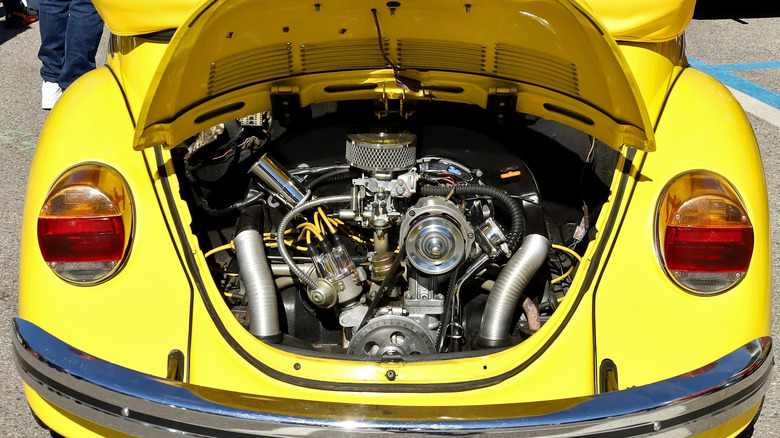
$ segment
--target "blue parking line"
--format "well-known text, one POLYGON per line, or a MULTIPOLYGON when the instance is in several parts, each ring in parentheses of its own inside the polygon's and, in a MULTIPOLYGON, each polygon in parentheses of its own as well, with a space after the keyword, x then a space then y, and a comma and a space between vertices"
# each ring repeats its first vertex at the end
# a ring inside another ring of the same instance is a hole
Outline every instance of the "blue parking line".
POLYGON ((712 68, 721 70, 726 71, 741 71, 750 70, 771 69, 780 68, 780 62, 759 62, 757 63, 748 63, 730 64, 712 65, 708 65, 712 68))
POLYGON ((780 109, 780 95, 764 88, 738 76, 730 73, 734 71, 776 68, 780 68, 780 62, 752 63, 720 65, 712 65, 693 58, 688 58, 691 66, 707 73, 726 85, 761 101, 777 109, 780 109))

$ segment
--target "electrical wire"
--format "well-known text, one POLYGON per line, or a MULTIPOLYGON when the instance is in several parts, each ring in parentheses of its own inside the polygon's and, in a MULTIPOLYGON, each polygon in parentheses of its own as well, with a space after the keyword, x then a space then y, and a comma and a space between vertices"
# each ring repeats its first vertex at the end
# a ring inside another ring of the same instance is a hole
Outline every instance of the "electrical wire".
MULTIPOLYGON (((319 207, 318 210, 319 215, 325 223, 329 230, 331 234, 335 234, 336 230, 334 226, 333 227, 332 219, 327 216, 323 210, 322 207, 319 207)), ((315 218, 317 216, 316 212, 315 214, 315 218)))
MULTIPOLYGON (((553 244, 550 246, 554 249, 561 251, 565 253, 569 256, 575 258, 580 264, 582 261, 581 256, 571 249, 561 245, 553 244)), ((562 275, 554 279, 549 283, 555 284, 570 276, 575 268, 573 263, 568 270, 562 275)))
POLYGON ((569 248, 575 248, 578 244, 584 240, 589 229, 589 208, 585 200, 584 181, 585 183, 585 174, 589 164, 592 164, 593 153, 594 153, 596 142, 596 138, 590 135, 591 145, 585 160, 580 177, 580 192, 583 214, 583 226, 584 228, 583 235, 569 246, 569 248))
POLYGON ((550 281, 550 285, 555 284, 561 281, 569 276, 573 272, 574 266, 572 265, 564 274, 550 281))
POLYGON ((313 224, 309 222, 304 222, 295 227, 295 228, 299 230, 310 231, 321 242, 324 238, 319 228, 313 224))
POLYGON ((342 221, 336 218, 330 218, 333 222, 338 228, 340 230, 350 238, 356 242, 361 244, 368 245, 373 245, 373 239, 368 238, 351 229, 342 221))
POLYGON ((223 245, 214 248, 204 254, 204 258, 207 258, 215 253, 216 253, 223 250, 231 249, 235 249, 235 246, 233 241, 232 240, 227 244, 223 245))
POLYGON ((582 260, 581 256, 571 249, 562 245, 552 244, 552 248, 562 251, 570 255, 575 258, 578 262, 582 263, 582 260))
MULTIPOLYGON (((276 233, 272 232, 265 232, 267 233, 263 233, 263 238, 269 238, 276 239, 276 233)), ((284 231, 285 236, 286 235, 291 233, 295 230, 293 229, 288 229, 284 231)))
MULTIPOLYGON (((307 251, 306 247, 297 246, 293 244, 293 241, 287 240, 283 241, 287 247, 301 251, 307 251)), ((278 248, 278 243, 274 242, 266 241, 264 243, 267 248, 278 248)))

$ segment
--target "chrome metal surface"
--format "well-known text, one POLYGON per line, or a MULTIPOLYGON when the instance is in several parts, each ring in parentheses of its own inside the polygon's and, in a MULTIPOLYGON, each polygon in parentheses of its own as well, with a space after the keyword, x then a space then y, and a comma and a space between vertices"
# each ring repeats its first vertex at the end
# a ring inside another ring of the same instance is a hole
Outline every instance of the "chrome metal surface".
POLYGON ((250 310, 249 315, 249 331, 254 335, 261 338, 281 335, 278 315, 277 296, 274 280, 266 256, 262 237, 257 230, 244 230, 234 237, 234 241, 242 281, 247 292, 247 303, 250 310))
POLYGON ((465 257, 474 241, 474 233, 468 221, 455 204, 438 196, 428 196, 420 199, 412 208, 408 209, 400 226, 400 233, 401 239, 408 240, 407 249, 408 260, 418 270, 430 275, 441 275, 458 266, 465 257))
POLYGON ((303 201, 306 197, 306 190, 287 170, 272 157, 265 153, 252 167, 251 171, 264 183, 270 188, 272 193, 276 196, 289 208, 295 207, 303 201))
POLYGON ((434 352, 434 343, 426 328, 416 321, 403 316, 385 315, 373 319, 369 322, 354 335, 350 343, 349 354, 379 358, 388 357, 404 358, 414 354, 428 354, 434 352))
POLYGON ((416 135, 409 133, 381 133, 366 133, 349 135, 346 144, 346 158, 350 165, 360 169, 369 171, 388 172, 404 170, 413 167, 416 161, 416 135))
POLYGON ((538 234, 530 234, 523 239, 522 246, 512 257, 507 265, 498 277, 495 284, 488 298, 481 323, 479 336, 477 343, 482 346, 509 346, 510 326, 512 316, 524 290, 534 275, 545 262, 551 245, 548 239, 538 234))
POLYGON ((231 392, 184 383, 144 374, 105 361, 70 346, 30 322, 15 318, 13 348, 18 369, 26 383, 41 396, 59 408, 124 433, 147 437, 218 436, 246 437, 257 436, 375 436, 387 434, 457 434, 474 433, 520 437, 533 436, 559 437, 582 436, 664 436, 686 436, 707 431, 734 418, 760 403, 770 383, 773 370, 771 337, 763 337, 750 342, 706 366, 657 383, 598 395, 539 402, 476 406, 381 406, 298 400, 231 392))
POLYGON ((430 275, 439 275, 448 272, 459 264, 465 256, 465 237, 461 234, 458 226, 450 220, 442 216, 429 216, 413 224, 409 231, 407 251, 409 261, 417 270, 430 275))

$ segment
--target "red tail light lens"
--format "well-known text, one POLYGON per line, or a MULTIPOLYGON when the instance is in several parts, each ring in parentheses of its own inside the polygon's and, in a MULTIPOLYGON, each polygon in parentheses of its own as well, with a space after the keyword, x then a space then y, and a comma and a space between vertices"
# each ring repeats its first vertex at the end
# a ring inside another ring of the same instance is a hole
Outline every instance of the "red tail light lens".
POLYGON ((65 280, 80 284, 92 284, 105 280, 116 272, 121 265, 128 251, 133 223, 132 204, 128 189, 121 177, 110 168, 95 164, 77 166, 61 176, 51 190, 41 210, 38 221, 38 241, 43 258, 56 273, 65 280))
POLYGON ((664 252, 667 268, 673 271, 733 272, 746 272, 751 256, 753 244, 753 234, 751 228, 734 229, 724 228, 711 229, 700 227, 685 227, 669 226, 666 231, 664 252))
POLYGON ((743 204, 733 186, 721 176, 710 172, 698 171, 682 175, 672 181, 666 189, 659 205, 657 224, 657 238, 665 269, 676 282, 690 291, 700 293, 714 293, 723 291, 734 285, 746 274, 753 253, 753 229, 743 204))
POLYGON ((44 244, 40 246, 44 259, 48 262, 60 262, 64 263, 77 262, 116 262, 121 260, 124 248, 125 231, 120 215, 111 217, 89 218, 39 218, 38 226, 40 239, 44 244))

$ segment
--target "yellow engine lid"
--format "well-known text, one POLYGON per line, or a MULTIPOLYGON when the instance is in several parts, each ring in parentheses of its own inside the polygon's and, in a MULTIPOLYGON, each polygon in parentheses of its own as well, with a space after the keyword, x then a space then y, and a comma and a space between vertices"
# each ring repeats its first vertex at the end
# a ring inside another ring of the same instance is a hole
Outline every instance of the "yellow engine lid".
POLYGON ((692 0, 580 0, 590 7, 593 12, 604 24, 615 39, 619 41, 640 41, 655 42, 668 41, 682 34, 692 18, 696 1, 692 0))
POLYGON ((122 36, 146 34, 178 28, 189 17, 191 13, 203 0, 134 0, 130 1, 124 0, 93 0, 93 4, 109 29, 113 34, 122 36))
MULTIPOLYGON (((594 15, 600 19, 616 40, 639 41, 664 41, 672 39, 680 35, 688 25, 694 12, 695 0, 659 0, 655 1, 637 0, 579 0, 590 8, 594 15)), ((206 0, 138 0, 130 2, 122 0, 94 0, 93 2, 111 32, 117 35, 135 35, 151 33, 180 27, 195 8, 206 0)))
POLYGON ((295 94, 300 105, 346 99, 439 99, 488 107, 495 97, 516 99, 515 110, 567 123, 602 140, 613 148, 632 147, 643 150, 654 150, 652 126, 634 79, 618 46, 596 18, 582 6, 566 0, 499 0, 462 2, 447 0, 405 0, 400 6, 381 0, 330 0, 323 2, 250 0, 217 0, 202 4, 176 32, 162 60, 139 112, 134 147, 138 149, 160 144, 170 147, 221 121, 270 110, 272 95, 295 94), (423 85, 423 91, 405 89, 381 53, 373 10, 380 25, 384 51, 403 76, 423 85))

